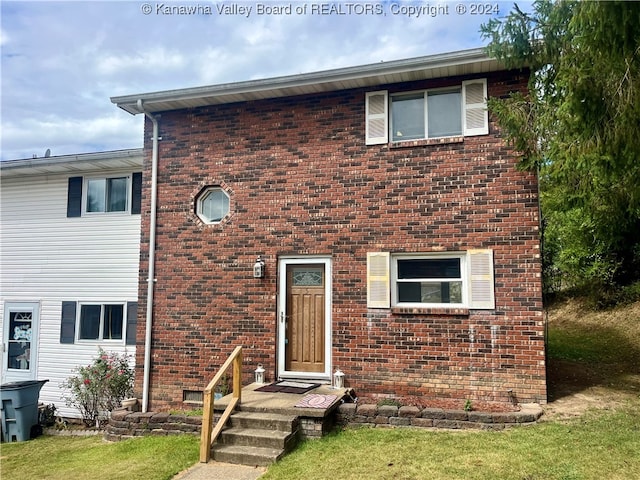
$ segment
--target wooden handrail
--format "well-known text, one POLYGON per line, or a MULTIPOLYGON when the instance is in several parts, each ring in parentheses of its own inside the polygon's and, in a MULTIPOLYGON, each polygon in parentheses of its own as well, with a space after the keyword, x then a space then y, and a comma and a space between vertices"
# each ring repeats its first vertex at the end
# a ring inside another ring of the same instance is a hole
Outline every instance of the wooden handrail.
POLYGON ((222 366, 218 372, 204 390, 204 398, 200 448, 200 462, 206 463, 210 460, 211 450, 211 446, 216 440, 229 417, 237 405, 241 404, 242 376, 242 347, 238 345, 222 366), (214 398, 213 391, 218 383, 222 380, 227 371, 233 364, 233 383, 232 398, 214 428, 213 424, 214 412, 214 398))

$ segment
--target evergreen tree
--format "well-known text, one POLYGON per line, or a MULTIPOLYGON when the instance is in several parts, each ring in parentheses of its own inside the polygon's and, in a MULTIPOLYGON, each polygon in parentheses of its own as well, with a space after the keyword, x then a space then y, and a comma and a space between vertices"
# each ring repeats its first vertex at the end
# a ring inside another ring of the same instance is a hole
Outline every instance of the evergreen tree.
POLYGON ((482 35, 491 41, 486 50, 512 68, 530 68, 530 95, 513 95, 508 98, 491 100, 488 107, 496 116, 508 139, 523 155, 521 163, 522 168, 539 170, 543 216, 545 288, 550 289, 558 285, 557 277, 561 276, 563 285, 586 285, 611 291, 640 280, 640 2, 588 2, 539 0, 534 3, 532 13, 523 12, 516 4, 507 18, 491 20, 481 28, 482 35))

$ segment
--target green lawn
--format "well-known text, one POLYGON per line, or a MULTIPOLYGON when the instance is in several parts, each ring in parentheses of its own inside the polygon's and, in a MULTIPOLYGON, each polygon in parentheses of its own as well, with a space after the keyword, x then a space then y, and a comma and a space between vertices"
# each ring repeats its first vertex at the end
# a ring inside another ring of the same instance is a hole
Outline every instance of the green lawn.
POLYGON ((0 478, 18 480, 36 479, 67 480, 121 480, 125 479, 146 480, 161 480, 170 479, 177 473, 194 464, 198 458, 198 447, 199 437, 188 435, 181 436, 145 437, 112 443, 105 442, 101 436, 80 437, 58 436, 42 436, 27 442, 2 443, 0 455, 0 478))
POLYGON ((500 432, 464 432, 422 431, 415 429, 349 429, 319 441, 309 441, 268 470, 263 479, 293 480, 311 478, 315 480, 330 479, 404 480, 423 479, 477 479, 552 480, 623 479, 640 478, 640 411, 630 408, 622 412, 593 413, 569 422, 543 423, 535 426, 515 428, 500 432))

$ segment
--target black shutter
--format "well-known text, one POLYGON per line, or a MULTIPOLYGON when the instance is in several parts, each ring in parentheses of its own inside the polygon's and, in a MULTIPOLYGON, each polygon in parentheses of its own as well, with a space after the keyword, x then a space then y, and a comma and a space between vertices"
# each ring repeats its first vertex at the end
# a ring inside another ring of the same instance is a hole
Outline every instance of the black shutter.
POLYGON ((126 345, 135 345, 136 343, 137 315, 138 302, 127 302, 127 314, 126 337, 126 345))
POLYGON ((141 214, 141 202, 142 180, 142 172, 137 172, 132 174, 132 191, 131 210, 131 214, 141 214))
POLYGON ((62 301, 62 308, 61 325, 60 334, 60 343, 67 344, 73 344, 75 339, 76 311, 76 302, 62 301))
POLYGON ((81 217, 82 195, 82 191, 83 177, 70 177, 68 180, 68 194, 67 213, 67 217, 81 217))

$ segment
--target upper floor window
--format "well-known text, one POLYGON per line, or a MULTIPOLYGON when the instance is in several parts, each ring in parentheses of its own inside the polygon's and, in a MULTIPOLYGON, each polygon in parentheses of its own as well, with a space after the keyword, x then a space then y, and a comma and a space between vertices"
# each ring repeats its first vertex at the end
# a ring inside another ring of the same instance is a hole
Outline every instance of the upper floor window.
POLYGON ((462 135, 462 99, 461 88, 450 91, 421 92, 412 94, 391 95, 391 121, 392 141, 397 141, 462 135))
POLYGON ((90 213, 101 212, 127 212, 128 202, 129 181, 128 177, 117 177, 113 178, 109 178, 87 179, 86 212, 90 213))
POLYGON ((367 92, 366 97, 366 141, 368 145, 388 143, 389 139, 393 142, 434 138, 443 138, 463 135, 468 136, 488 134, 488 114, 486 106, 487 92, 486 78, 462 82, 461 85, 448 88, 405 93, 396 93, 390 94, 386 91, 367 92))
POLYGON ((90 214, 118 212, 136 214, 140 214, 141 208, 142 175, 139 171, 130 175, 123 175, 107 177, 72 177, 68 178, 67 205, 67 217, 79 217, 85 214, 90 214))

